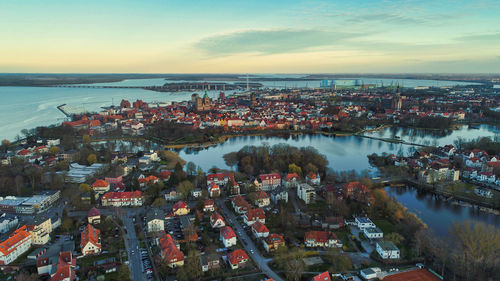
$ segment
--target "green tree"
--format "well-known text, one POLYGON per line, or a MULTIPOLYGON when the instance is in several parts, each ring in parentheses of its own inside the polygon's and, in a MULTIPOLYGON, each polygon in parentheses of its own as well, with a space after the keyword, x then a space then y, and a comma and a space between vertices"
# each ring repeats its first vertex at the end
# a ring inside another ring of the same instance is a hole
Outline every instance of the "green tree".
POLYGON ((190 181, 186 180, 178 184, 176 191, 181 194, 181 196, 183 199, 187 198, 190 192, 190 191, 194 189, 194 186, 190 181))
POLYGON ((91 139, 89 135, 86 134, 82 136, 82 142, 85 144, 87 144, 91 142, 91 139))
POLYGON ((80 193, 90 192, 92 190, 89 184, 88 184, 83 183, 79 185, 79 189, 80 193))
POLYGON ((51 155, 55 156, 56 155, 60 152, 60 151, 59 147, 55 146, 52 146, 49 151, 51 155))
POLYGON ((391 241, 396 245, 401 245, 402 241, 403 243, 405 239, 403 236, 396 232, 393 232, 385 235, 385 239, 391 241))
POLYGON ((293 163, 292 163, 288 165, 288 172, 291 173, 295 173, 300 176, 302 175, 302 168, 293 163))
POLYGON ((192 162, 188 162, 186 165, 186 172, 189 176, 193 176, 195 174, 196 170, 196 164, 195 164, 192 162))
POLYGON ((119 269, 118 272, 118 280, 123 281, 131 281, 130 275, 130 271, 128 266, 126 264, 122 264, 119 269))
POLYGON ((90 154, 87 158, 87 162, 89 166, 92 165, 97 162, 97 157, 96 155, 92 153, 93 154, 90 154))

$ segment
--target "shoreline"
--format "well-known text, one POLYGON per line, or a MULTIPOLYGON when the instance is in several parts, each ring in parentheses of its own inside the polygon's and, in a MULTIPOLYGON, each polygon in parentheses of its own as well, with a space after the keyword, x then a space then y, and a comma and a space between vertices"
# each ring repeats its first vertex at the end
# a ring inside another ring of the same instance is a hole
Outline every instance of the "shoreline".
MULTIPOLYGON (((243 137, 249 136, 252 137, 264 136, 271 137, 278 137, 286 135, 290 135, 298 136, 310 134, 313 135, 318 135, 338 137, 356 136, 363 137, 362 133, 369 132, 373 132, 381 130, 392 126, 390 125, 386 124, 376 128, 365 130, 359 132, 353 133, 349 133, 343 132, 337 133, 318 131, 277 131, 269 132, 263 131, 251 133, 225 134, 218 136, 218 140, 215 141, 196 143, 162 144, 163 147, 169 149, 197 148, 205 148, 217 145, 223 143, 232 138, 243 137)), ((379 139, 385 141, 387 140, 379 139)))

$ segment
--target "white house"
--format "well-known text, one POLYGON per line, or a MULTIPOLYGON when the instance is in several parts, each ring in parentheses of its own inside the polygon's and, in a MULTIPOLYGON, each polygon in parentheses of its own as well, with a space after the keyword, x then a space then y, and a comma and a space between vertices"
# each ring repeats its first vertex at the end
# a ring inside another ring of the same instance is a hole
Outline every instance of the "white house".
POLYGON ((305 202, 305 204, 309 204, 313 202, 315 199, 315 189, 309 185, 304 183, 305 184, 298 184, 297 187, 297 193, 299 198, 305 202))
POLYGON ((19 221, 18 222, 18 217, 10 214, 9 214, 4 213, 0 215, 0 233, 5 233, 9 231, 9 230, 17 225, 19 221))
POLYGON ((262 223, 258 221, 254 223, 253 223, 251 227, 252 232, 256 238, 264 238, 269 236, 269 231, 267 227, 262 223))
POLYGON ((191 189, 190 193, 193 198, 198 198, 202 196, 202 190, 198 188, 196 188, 192 190, 191 189))
POLYGON ((218 212, 214 212, 210 217, 210 224, 212 228, 220 228, 225 226, 225 223, 223 218, 218 212))
POLYGON ((366 237, 370 239, 374 239, 383 238, 383 232, 377 227, 367 227, 363 229, 363 232, 366 237))
POLYGON ((372 268, 367 268, 360 271, 360 275, 366 280, 369 280, 377 278, 380 273, 382 272, 380 268, 376 267, 372 268))
POLYGON ((220 239, 223 243, 225 247, 230 247, 234 245, 236 245, 237 241, 236 235, 232 228, 228 226, 224 226, 226 227, 221 228, 220 233, 220 239))
POLYGON ((156 211, 151 211, 146 215, 147 231, 149 232, 153 232, 164 231, 164 219, 165 217, 163 213, 156 211))
POLYGON ((369 218, 365 217, 356 217, 355 220, 356 226, 361 230, 363 230, 365 228, 375 228, 376 226, 369 218))
POLYGON ((384 259, 399 259, 400 257, 400 250, 396 247, 392 241, 378 241, 376 244, 376 250, 379 255, 384 259))

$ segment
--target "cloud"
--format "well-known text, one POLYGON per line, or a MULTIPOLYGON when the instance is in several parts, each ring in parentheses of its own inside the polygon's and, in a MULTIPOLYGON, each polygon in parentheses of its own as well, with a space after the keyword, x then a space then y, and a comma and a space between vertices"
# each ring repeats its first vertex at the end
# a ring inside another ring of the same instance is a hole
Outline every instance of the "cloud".
POLYGON ((462 42, 483 42, 487 43, 496 42, 500 42, 500 33, 491 33, 487 34, 476 34, 460 36, 455 39, 462 42))
POLYGON ((248 30, 224 34, 215 35, 204 38, 195 43, 194 47, 209 55, 217 56, 220 55, 243 53, 274 54, 305 51, 311 49, 328 46, 340 45, 347 39, 358 37, 363 35, 358 33, 351 33, 335 31, 329 31, 309 29, 276 29, 272 30, 248 30))
POLYGON ((427 22, 428 20, 425 18, 411 17, 400 14, 384 13, 371 13, 373 14, 358 15, 349 17, 345 19, 346 22, 353 23, 372 23, 374 22, 388 24, 422 24, 427 22))

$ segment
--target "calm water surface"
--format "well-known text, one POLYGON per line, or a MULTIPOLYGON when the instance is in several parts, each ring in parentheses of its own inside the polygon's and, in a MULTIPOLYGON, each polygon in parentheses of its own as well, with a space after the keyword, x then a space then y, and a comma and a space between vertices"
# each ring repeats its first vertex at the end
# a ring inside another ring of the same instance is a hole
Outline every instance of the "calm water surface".
MULTIPOLYGON (((318 151, 326 156, 329 162, 329 167, 337 171, 347 171, 354 170, 358 172, 366 170, 372 174, 376 174, 376 169, 369 165, 367 155, 374 153, 380 154, 384 152, 389 153, 408 153, 415 147, 407 145, 396 144, 354 136, 332 138, 319 135, 283 138, 275 137, 239 137, 230 139, 226 142, 210 148, 200 150, 192 149, 184 149, 179 151, 181 157, 187 161, 192 161, 206 171, 214 166, 230 169, 225 163, 222 156, 230 151, 237 151, 247 145, 260 145, 264 143, 271 145, 283 143, 298 147, 309 146, 315 147, 318 151)), ((416 189, 410 188, 387 188, 388 195, 393 196, 411 211, 415 213, 438 235, 447 235, 449 229, 453 223, 467 220, 482 221, 500 228, 500 216, 487 213, 467 207, 459 207, 435 198, 428 194, 418 194, 416 189)), ((449 141, 453 142, 453 136, 461 136, 456 131, 447 136, 427 136, 424 140, 430 139, 446 145, 449 141)), ((488 136, 494 135, 497 129, 493 127, 486 126, 469 134, 472 138, 477 137, 479 133, 488 136)), ((463 135, 469 135, 467 127, 462 127, 463 135)), ((389 134, 382 131, 382 135, 389 134)))

